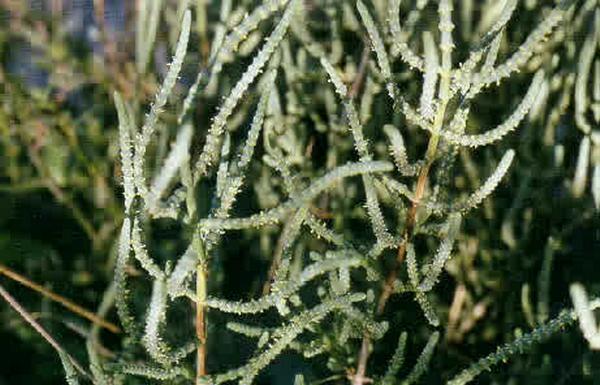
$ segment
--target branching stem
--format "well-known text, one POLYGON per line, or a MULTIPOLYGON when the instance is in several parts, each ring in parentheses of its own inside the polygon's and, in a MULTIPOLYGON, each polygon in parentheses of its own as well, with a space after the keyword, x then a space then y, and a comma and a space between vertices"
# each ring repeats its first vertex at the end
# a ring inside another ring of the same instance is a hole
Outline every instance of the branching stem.
MULTIPOLYGON (((411 207, 407 212, 403 237, 399 245, 394 267, 390 271, 383 285, 382 291, 379 298, 376 311, 376 315, 380 316, 384 312, 386 303, 393 292, 394 285, 400 268, 406 256, 407 244, 411 242, 413 237, 416 224, 416 215, 422 199, 424 196, 430 170, 435 159, 440 137, 440 132, 443 125, 448 99, 450 83, 442 77, 439 91, 440 103, 436 113, 431 134, 425 156, 425 163, 419 173, 411 207)), ((370 336, 365 332, 362 343, 359 355, 356 374, 353 381, 353 385, 364 385, 367 363, 370 354, 368 346, 370 342, 370 336)))

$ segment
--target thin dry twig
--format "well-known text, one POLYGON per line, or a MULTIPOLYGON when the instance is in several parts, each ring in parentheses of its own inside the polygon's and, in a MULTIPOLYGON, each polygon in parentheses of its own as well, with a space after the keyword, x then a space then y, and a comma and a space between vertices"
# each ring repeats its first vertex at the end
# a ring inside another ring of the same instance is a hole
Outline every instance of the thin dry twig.
POLYGON ((370 51, 368 44, 366 43, 362 53, 361 60, 357 73, 350 89, 348 93, 348 98, 353 99, 357 97, 358 95, 366 73, 370 51))
POLYGON ((74 313, 116 334, 121 332, 120 328, 114 324, 99 317, 95 314, 87 310, 64 297, 49 290, 27 278, 4 265, 0 263, 0 274, 5 276, 37 292, 43 296, 52 300, 60 304, 74 313))
POLYGON ((0 285, 0 296, 28 323, 58 352, 68 358, 74 368, 84 376, 89 378, 90 376, 76 360, 64 350, 56 340, 40 325, 30 313, 21 306, 19 302, 6 291, 2 285, 0 285))
POLYGON ((95 244, 96 233, 92 224, 82 211, 74 202, 70 196, 64 192, 58 184, 51 177, 39 155, 37 147, 36 149, 34 144, 27 146, 27 153, 31 162, 38 173, 39 173, 47 188, 58 202, 62 204, 69 209, 74 219, 77 221, 88 237, 95 244))

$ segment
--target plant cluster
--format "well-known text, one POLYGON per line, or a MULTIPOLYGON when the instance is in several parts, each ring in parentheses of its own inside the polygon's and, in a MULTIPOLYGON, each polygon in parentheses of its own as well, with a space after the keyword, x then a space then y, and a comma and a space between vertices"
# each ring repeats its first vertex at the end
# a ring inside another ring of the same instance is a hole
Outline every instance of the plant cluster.
MULTIPOLYGON (((28 157, 52 195, 69 208, 94 243, 97 253, 110 252, 106 239, 113 235, 114 276, 95 315, 101 319, 111 317, 114 304, 123 336, 108 349, 98 321, 86 333, 87 368, 56 343, 69 383, 132 384, 148 381, 177 384, 261 383, 263 374, 292 352, 314 366, 283 380, 287 383, 415 384, 420 382, 465 384, 501 363, 532 349, 577 322, 592 349, 600 347, 593 311, 598 303, 589 301, 581 283, 570 286, 573 305, 551 316, 550 286, 554 254, 572 233, 594 221, 600 197, 599 119, 600 69, 596 55, 600 41, 600 12, 597 1, 558 1, 549 5, 511 0, 499 2, 403 0, 313 1, 287 0, 198 2, 142 0, 135 18, 134 63, 129 68, 133 92, 111 83, 119 127, 111 138, 124 210, 111 216, 117 230, 96 231, 73 200, 60 198, 69 178, 45 168, 31 144, 28 157), (527 281, 521 286, 520 307, 529 331, 521 331, 481 359, 456 358, 459 344, 487 332, 477 327, 494 314, 494 301, 502 301, 503 281, 517 265, 495 268, 529 249, 543 250, 534 310, 527 281), (565 173, 560 203, 569 207, 570 224, 539 236, 530 216, 561 218, 544 200, 528 202, 533 182, 550 171, 565 173), (162 14, 170 21, 166 50, 171 58, 149 102, 144 88, 157 47, 162 14), (575 165, 563 161, 568 147, 558 133, 572 114, 580 137, 575 165), (443 365, 436 356, 451 355, 453 365, 443 365), (455 281, 453 298, 446 295, 450 276, 455 281), (540 146, 550 149, 550 162, 536 150, 540 146), (520 162, 507 188, 500 187, 520 162), (575 34, 586 36, 580 49, 575 34), (512 24, 519 18, 536 22, 512 24)), ((3 152, 12 153, 5 170, 13 183, 20 180, 18 111, 8 97, 4 112, 3 152)), ((41 334, 47 333, 1 285, 0 294, 41 334)), ((82 153, 79 158, 106 183, 106 175, 82 153)), ((78 138, 66 128, 57 138, 78 138)), ((110 194, 111 209, 117 200, 110 194)))

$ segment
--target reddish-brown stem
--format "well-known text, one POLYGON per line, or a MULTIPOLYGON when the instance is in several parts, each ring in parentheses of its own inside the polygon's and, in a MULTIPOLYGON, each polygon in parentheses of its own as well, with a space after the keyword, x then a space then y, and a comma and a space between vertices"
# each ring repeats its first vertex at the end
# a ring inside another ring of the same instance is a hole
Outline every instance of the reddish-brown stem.
MULTIPOLYGON (((423 167, 419 174, 413 202, 406 215, 405 228, 402 240, 399 246, 394 266, 389 272, 383 285, 382 291, 379 298, 376 311, 376 315, 382 315, 386 305, 393 291, 398 272, 406 256, 407 245, 412 239, 416 222, 416 214, 424 194, 432 161, 428 161, 423 167)), ((369 335, 365 333, 362 341, 361 348, 358 359, 357 370, 353 380, 353 385, 362 385, 365 383, 366 367, 370 354, 369 349, 370 339, 369 335)))
POLYGON ((429 162, 422 168, 418 177, 417 184, 415 191, 414 199, 411 206, 406 215, 405 228, 402 240, 399 246, 397 256, 393 267, 388 274, 386 279, 378 302, 377 311, 377 316, 383 313, 386 304, 393 291, 395 281, 397 277, 398 271, 404 260, 406 255, 406 249, 407 243, 411 241, 413 236, 416 222, 416 214, 421 200, 424 194, 430 168, 431 164, 429 162))
POLYGON ((99 317, 93 313, 87 310, 64 297, 49 290, 16 272, 5 266, 0 263, 0 274, 5 276, 23 285, 60 304, 74 313, 114 333, 120 333, 119 327, 99 317))
MULTIPOLYGON (((366 370, 368 358, 370 354, 369 350, 370 340, 368 333, 365 333, 362 340, 360 353, 359 354, 357 368, 352 380, 352 385, 362 385, 366 383, 366 370)), ((368 60, 370 52, 369 46, 365 45, 357 74, 349 91, 347 97, 351 100, 355 98, 358 94, 364 77, 366 72, 368 60)), ((396 272, 397 268, 394 268, 386 280, 384 287, 379 303, 377 313, 378 315, 382 312, 386 302, 392 292, 393 284, 396 278, 396 272), (385 297, 383 302, 380 300, 385 297), (381 312, 379 309, 381 304, 381 312)), ((400 245, 397 261, 404 258, 401 254, 400 250, 403 248, 403 244, 400 245)))
POLYGON ((360 90, 367 68, 370 51, 368 44, 366 44, 363 50, 360 64, 357 73, 350 89, 347 96, 350 99, 354 99, 358 94, 360 90))
MULTIPOLYGON (((196 304, 196 333, 198 341, 197 360, 197 375, 198 379, 202 376, 206 375, 206 354, 207 356, 206 347, 207 338, 206 335, 206 329, 205 310, 203 304, 196 304)), ((202 272, 197 272, 205 276, 200 280, 206 282, 206 274, 203 269, 202 272)))
POLYGON ((193 247, 198 256, 198 263, 196 271, 196 317, 195 322, 197 341, 197 349, 196 383, 200 383, 202 377, 207 374, 206 366, 207 350, 207 329, 206 312, 204 304, 206 300, 207 292, 208 262, 206 257, 206 253, 203 242, 199 236, 195 236, 192 242, 193 247))
POLYGON ((365 333, 362 340, 360 353, 359 354, 359 359, 356 372, 352 380, 352 385, 362 385, 366 383, 367 378, 365 377, 366 373, 367 360, 370 354, 369 350, 370 340, 370 336, 366 333, 365 333))
POLYGON ((21 306, 19 302, 14 299, 0 284, 0 296, 28 323, 55 349, 58 353, 64 355, 71 363, 75 369, 83 375, 89 378, 89 374, 83 368, 81 364, 65 351, 55 339, 43 328, 27 310, 21 306))

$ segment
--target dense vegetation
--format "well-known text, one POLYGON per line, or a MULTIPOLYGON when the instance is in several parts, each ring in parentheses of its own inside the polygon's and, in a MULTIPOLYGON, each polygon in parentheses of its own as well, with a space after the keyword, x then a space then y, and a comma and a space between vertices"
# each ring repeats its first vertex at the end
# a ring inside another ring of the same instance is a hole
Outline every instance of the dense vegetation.
POLYGON ((600 284, 596 273, 600 252, 600 6, 597 0, 429 0, 165 0, 111 1, 0 1, 0 253, 1 339, 0 384, 64 384, 78 384, 304 384, 464 384, 469 382, 523 384, 592 384, 600 380, 600 331, 594 315, 600 284))

